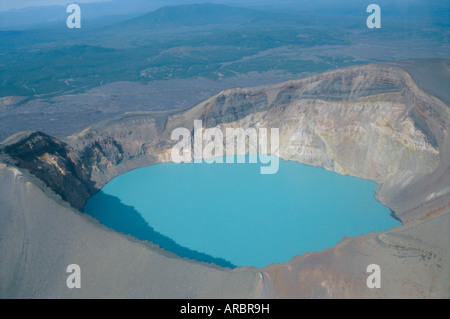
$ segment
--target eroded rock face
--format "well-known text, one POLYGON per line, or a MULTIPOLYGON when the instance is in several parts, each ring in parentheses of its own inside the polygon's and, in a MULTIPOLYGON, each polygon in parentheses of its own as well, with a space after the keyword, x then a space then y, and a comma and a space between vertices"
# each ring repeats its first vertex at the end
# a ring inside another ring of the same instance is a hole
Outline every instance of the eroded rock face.
POLYGON ((134 168, 160 162, 171 161, 170 152, 176 141, 170 140, 173 129, 183 127, 193 130, 194 120, 201 119, 206 128, 219 127, 225 132, 226 127, 280 128, 280 146, 279 155, 286 160, 291 160, 383 183, 400 173, 427 174, 436 170, 441 161, 440 150, 444 148, 448 123, 448 107, 440 101, 422 92, 414 83, 407 73, 398 68, 382 65, 369 65, 330 72, 310 78, 292 81, 273 86, 227 90, 186 111, 174 113, 134 113, 101 123, 67 139, 68 143, 80 151, 80 157, 89 163, 92 178, 98 188, 115 176, 134 168))
POLYGON ((28 135, 12 145, 7 146, 1 151, 10 156, 17 166, 25 169, 43 181, 56 193, 60 195, 63 200, 68 202, 76 208, 82 210, 85 199, 95 194, 98 190, 90 179, 90 172, 77 153, 65 143, 55 138, 40 132, 36 132, 28 135))
POLYGON ((173 129, 183 127, 193 131, 194 120, 202 120, 205 128, 218 127, 224 131, 228 127, 280 128, 280 146, 278 155, 284 159, 321 167, 340 173, 373 180, 381 184, 377 191, 377 198, 393 210, 398 218, 407 224, 385 234, 374 234, 343 240, 339 245, 323 252, 296 257, 288 263, 266 267, 262 272, 264 288, 261 292, 262 296, 279 297, 395 297, 445 296, 448 291, 448 263, 445 250, 449 243, 448 235, 440 228, 448 224, 448 214, 450 210, 450 153, 449 134, 450 108, 444 102, 422 91, 405 71, 393 65, 379 64, 353 67, 325 73, 314 77, 263 87, 227 90, 185 111, 166 113, 142 112, 128 114, 100 123, 62 141, 41 133, 28 133, 3 143, 0 149, 7 161, 34 174, 74 207, 80 209, 87 198, 114 177, 132 169, 157 163, 170 161, 171 148, 178 142, 170 140, 173 129), (382 266, 393 270, 387 289, 383 292, 366 292, 364 267, 378 261, 382 266), (411 274, 421 272, 420 285, 427 286, 428 291, 415 285, 411 274), (407 270, 400 277, 399 257, 407 270))

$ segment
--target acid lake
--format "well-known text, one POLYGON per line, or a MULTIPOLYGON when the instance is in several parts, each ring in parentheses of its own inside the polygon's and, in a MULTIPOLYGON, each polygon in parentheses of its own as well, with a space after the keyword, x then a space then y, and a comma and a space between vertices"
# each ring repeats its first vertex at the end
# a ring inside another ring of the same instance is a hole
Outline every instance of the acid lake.
POLYGON ((104 225, 122 233, 151 242, 178 256, 228 267, 252 266, 263 267, 269 264, 289 261, 292 257, 308 252, 317 252, 336 245, 344 236, 354 236, 387 230, 401 224, 391 216, 390 210, 375 199, 376 183, 350 176, 344 176, 319 168, 279 159, 279 171, 272 175, 260 175, 261 164, 223 164, 186 164, 164 163, 134 170, 115 178, 105 185, 102 190, 87 201, 84 211, 98 220, 104 225))

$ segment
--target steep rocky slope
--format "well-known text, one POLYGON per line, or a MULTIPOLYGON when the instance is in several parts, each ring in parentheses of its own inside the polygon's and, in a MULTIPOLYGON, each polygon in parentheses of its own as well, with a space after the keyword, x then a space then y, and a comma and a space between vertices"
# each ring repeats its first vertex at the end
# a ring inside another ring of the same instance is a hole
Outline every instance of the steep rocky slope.
MULTIPOLYGON (((10 176, 22 176, 19 180, 32 180, 33 189, 39 186, 47 195, 48 203, 38 209, 44 221, 47 217, 45 205, 54 205, 57 197, 79 209, 89 197, 115 176, 135 168, 170 160, 170 152, 176 141, 170 139, 173 129, 183 127, 193 130, 194 120, 201 119, 206 128, 217 127, 224 130, 228 127, 280 128, 280 147, 273 152, 284 159, 322 167, 336 172, 373 180, 381 184, 377 191, 377 198, 392 209, 405 225, 385 233, 344 239, 340 244, 323 252, 299 256, 284 264, 270 266, 262 270, 251 269, 232 271, 220 270, 212 276, 208 287, 217 287, 216 275, 225 273, 232 279, 250 273, 247 285, 236 284, 230 291, 236 289, 245 296, 296 297, 448 297, 448 214, 450 210, 450 189, 449 106, 437 98, 422 91, 402 68, 387 63, 346 68, 312 77, 271 86, 227 90, 187 110, 176 112, 149 112, 131 113, 102 122, 62 141, 41 133, 33 132, 23 133, 6 140, 1 147, 1 160, 8 165, 2 168, 3 186, 22 195, 11 195, 16 205, 9 204, 8 197, 2 196, 1 207, 11 207, 1 211, 5 220, 20 222, 16 215, 22 210, 32 214, 29 204, 33 199, 18 188, 25 187, 10 176), (379 263, 384 270, 386 286, 381 290, 367 290, 365 269, 369 263, 379 263), (263 286, 261 292, 256 287, 259 279, 263 286)), ((26 243, 40 239, 39 232, 24 231, 24 237, 9 237, 6 229, 10 224, 3 223, 0 256, 7 256, 15 244, 21 252, 6 263, 3 258, 0 296, 25 296, 24 289, 34 282, 9 281, 15 265, 24 263, 23 251, 31 248, 26 243)), ((194 282, 201 280, 197 273, 185 269, 184 262, 175 257, 147 270, 153 275, 169 268, 184 274, 194 282)), ((83 252, 85 263, 108 263, 110 255, 97 256, 96 249, 83 252)), ((103 295, 107 286, 96 278, 97 285, 86 296, 103 295)), ((156 290, 136 285, 136 295, 157 296, 156 290)), ((56 241, 69 246, 69 239, 60 237, 58 227, 55 223, 52 229, 56 241)), ((124 245, 124 238, 116 234, 109 245, 124 245)), ((81 241, 80 245, 90 245, 89 231, 81 241)), ((81 218, 92 231, 101 227, 81 218)), ((66 206, 60 214, 77 214, 66 206)), ((148 254, 161 254, 149 248, 148 254)), ((109 274, 101 274, 102 280, 107 280, 109 274)), ((106 234, 99 232, 96 236, 103 238, 106 234)), ((192 263, 200 269, 206 266, 192 263)), ((22 276, 30 275, 24 269, 22 276)))
POLYGON ((76 152, 65 143, 55 138, 40 132, 32 132, 23 139, 23 134, 18 134, 12 137, 9 141, 14 140, 18 140, 10 146, 6 146, 3 150, 6 153, 14 160, 16 165, 27 170, 45 183, 64 200, 72 204, 75 208, 82 209, 84 200, 98 191, 93 185, 94 183, 90 179, 89 171, 76 152))

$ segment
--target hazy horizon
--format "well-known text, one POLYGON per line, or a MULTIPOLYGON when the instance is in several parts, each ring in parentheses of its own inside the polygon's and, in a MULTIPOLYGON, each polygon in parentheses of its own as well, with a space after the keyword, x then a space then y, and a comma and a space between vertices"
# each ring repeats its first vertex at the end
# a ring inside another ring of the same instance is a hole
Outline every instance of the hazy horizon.
POLYGON ((48 6, 62 6, 73 3, 85 3, 104 2, 108 2, 113 0, 79 0, 75 1, 71 0, 2 0, 0 3, 0 11, 17 10, 29 8, 43 7, 48 6))
MULTIPOLYGON (((67 15, 65 7, 70 3, 79 3, 82 10, 83 20, 92 24, 112 23, 146 14, 167 6, 210 3, 254 9, 270 12, 296 13, 319 16, 350 17, 365 16, 367 4, 356 0, 345 0, 338 2, 330 0, 317 0, 313 2, 302 0, 280 0, 276 2, 267 0, 154 0, 150 1, 144 0, 82 0, 78 1, 68 0, 0 0, 0 30, 21 30, 45 27, 66 22, 67 15)), ((391 19, 409 26, 426 23, 430 23, 448 26, 450 19, 450 3, 445 0, 435 0, 432 5, 424 0, 378 0, 374 2, 381 6, 383 11, 383 17, 391 19)))
MULTIPOLYGON (((243 6, 276 6, 281 5, 300 6, 302 9, 323 7, 323 9, 341 7, 357 4, 367 6, 369 2, 367 4, 357 0, 345 0, 338 2, 331 0, 317 0, 312 3, 305 0, 279 0, 275 5, 273 1, 265 0, 177 0, 153 0, 149 1, 143 0, 127 0, 126 2, 119 0, 29 0, 0 0, 0 11, 17 10, 31 8, 35 8, 53 6, 65 6, 72 3, 86 4, 90 4, 102 2, 108 2, 118 4, 120 2, 126 6, 146 5, 158 7, 182 4, 207 3, 225 4, 243 6)), ((396 8, 402 10, 416 6, 450 6, 446 0, 435 0, 432 4, 428 1, 424 0, 378 0, 370 2, 380 5, 388 5, 396 8)))

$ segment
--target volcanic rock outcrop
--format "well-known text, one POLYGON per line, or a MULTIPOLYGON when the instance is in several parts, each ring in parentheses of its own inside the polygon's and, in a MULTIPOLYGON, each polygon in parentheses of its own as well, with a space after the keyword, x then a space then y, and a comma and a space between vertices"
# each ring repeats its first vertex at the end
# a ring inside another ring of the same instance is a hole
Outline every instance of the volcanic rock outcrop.
POLYGON ((373 64, 342 69, 311 77, 270 86, 226 90, 189 109, 175 112, 149 112, 129 113, 100 123, 70 137, 58 139, 39 132, 26 132, 15 135, 2 143, 0 150, 2 188, 7 188, 0 197, 2 219, 0 249, 1 262, 0 297, 101 296, 182 297, 222 296, 263 297, 448 297, 448 217, 450 210, 450 145, 449 132, 450 110, 448 103, 422 90, 405 69, 393 64, 373 64), (177 258, 149 244, 145 245, 105 229, 88 218, 77 214, 88 198, 114 177, 135 168, 170 161, 171 150, 177 141, 171 141, 171 133, 176 128, 184 127, 193 130, 194 120, 202 120, 205 127, 280 128, 280 146, 276 153, 284 159, 321 167, 340 173, 373 180, 378 183, 377 196, 405 224, 387 232, 343 239, 337 246, 321 252, 295 257, 289 262, 260 269, 251 268, 227 270, 177 258), (35 262, 34 271, 27 268, 32 255, 39 254, 41 234, 49 230, 57 243, 52 251, 44 249, 49 259, 62 266, 72 253, 96 270, 116 259, 121 266, 134 270, 134 277, 128 282, 129 270, 122 273, 112 266, 111 272, 93 272, 91 279, 95 284, 78 292, 68 292, 61 280, 65 273, 52 277, 55 265, 46 268, 45 261, 35 262), (378 290, 367 289, 365 268, 374 262, 383 268, 383 288, 378 290), (50 220, 51 230, 21 221, 39 215, 39 223, 45 224, 57 212, 57 218, 76 220, 73 228, 63 221, 61 226, 50 220), (113 274, 130 289, 111 294, 111 284, 105 284, 113 274), (39 281, 32 276, 39 271, 47 283, 46 291, 35 288, 39 281), (151 276, 144 282, 150 286, 139 284, 138 276, 151 276), (136 266, 141 258, 145 260, 145 270, 136 266), (168 272, 177 273, 177 279, 169 279, 168 272), (38 205, 33 206, 34 196, 40 197, 38 205), (226 277, 228 291, 221 288, 226 277), (75 231, 80 231, 82 238, 77 237, 75 231), (157 276, 161 272, 168 276, 157 276))

